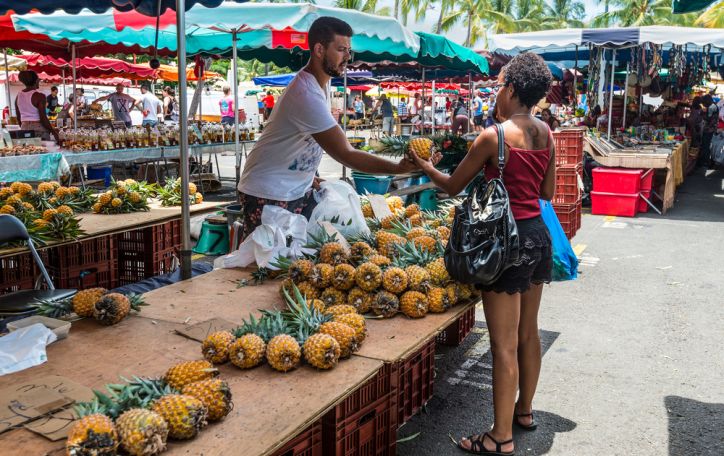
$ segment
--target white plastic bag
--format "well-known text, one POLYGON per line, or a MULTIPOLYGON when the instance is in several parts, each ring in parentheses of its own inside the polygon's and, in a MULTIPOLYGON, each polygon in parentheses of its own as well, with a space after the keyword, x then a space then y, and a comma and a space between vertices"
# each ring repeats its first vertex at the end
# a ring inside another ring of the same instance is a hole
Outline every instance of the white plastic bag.
POLYGON ((14 331, 7 335, 0 337, 0 376, 20 371, 47 362, 46 345, 47 345, 57 340, 57 336, 43 324, 37 323, 14 331))
POLYGON ((314 209, 309 219, 308 232, 315 235, 321 228, 317 222, 328 221, 345 237, 361 234, 369 234, 370 231, 365 221, 361 208, 360 198, 350 184, 340 180, 322 182, 318 194, 318 204, 314 209))
POLYGON ((711 142, 711 158, 713 162, 719 166, 724 166, 724 133, 720 133, 714 136, 711 142))
POLYGON ((304 216, 292 213, 278 206, 266 205, 263 209, 261 219, 262 224, 256 228, 248 238, 244 240, 237 250, 223 257, 221 261, 215 264, 224 268, 245 267, 255 262, 259 267, 270 267, 270 263, 279 257, 295 258, 302 256, 305 252, 304 246, 307 240, 307 221, 304 216))

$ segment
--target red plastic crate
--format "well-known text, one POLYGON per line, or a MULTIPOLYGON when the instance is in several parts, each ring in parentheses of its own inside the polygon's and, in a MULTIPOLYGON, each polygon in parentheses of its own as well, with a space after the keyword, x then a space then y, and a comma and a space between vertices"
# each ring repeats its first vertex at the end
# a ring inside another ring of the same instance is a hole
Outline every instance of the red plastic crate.
POLYGON ((0 258, 0 294, 8 293, 20 290, 29 289, 33 289, 36 275, 36 267, 31 253, 27 252, 11 256, 0 258))
POLYGON ((553 204, 554 210, 558 218, 562 228, 568 239, 572 239, 575 235, 579 224, 577 214, 578 202, 570 204, 553 204))
POLYGON ((651 201, 651 190, 647 190, 649 191, 642 191, 639 195, 638 209, 637 209, 639 213, 646 213, 648 212, 650 207, 649 206, 647 202, 644 198, 649 199, 647 200, 651 201))
POLYGON ((556 168, 556 181, 555 194, 552 202, 555 204, 568 204, 577 202, 581 196, 579 184, 579 180, 582 176, 582 165, 561 165, 556 168))
POLYGON ((323 456, 323 442, 322 438, 323 432, 322 420, 316 422, 285 445, 279 450, 272 454, 272 456, 323 456))
POLYGON ((173 220, 165 223, 145 228, 120 233, 116 235, 118 246, 118 271, 119 281, 121 285, 131 284, 157 275, 172 272, 176 253, 181 246, 181 220, 173 220))
POLYGON ((459 346, 470 333, 475 324, 475 306, 472 306, 460 316, 460 317, 437 336, 436 342, 443 345, 452 346, 459 346))
MULTIPOLYGON (((620 194, 638 194, 642 188, 642 178, 645 170, 641 169, 609 168, 598 167, 593 169, 592 173, 593 179, 593 191, 598 192, 620 194)), ((654 174, 648 172, 646 180, 650 190, 651 182, 650 178, 654 174)))
POLYGON ((556 165, 576 165, 582 163, 583 159, 583 144, 584 130, 580 129, 573 129, 569 130, 563 130, 552 132, 555 149, 555 155, 556 165))
POLYGON ((74 288, 81 289, 97 287, 114 288, 118 285, 117 274, 116 245, 114 236, 102 236, 95 238, 87 239, 64 245, 54 246, 46 249, 47 255, 46 268, 56 288, 74 288))
POLYGON ((592 206, 591 210, 594 215, 604 215, 634 217, 636 215, 640 198, 638 193, 632 194, 609 193, 592 191, 591 196, 592 206))
POLYGON ((405 360, 391 365, 391 385, 397 396, 398 415, 397 420, 399 424, 403 424, 420 411, 433 395, 434 372, 435 362, 435 339, 432 339, 419 350, 405 360))

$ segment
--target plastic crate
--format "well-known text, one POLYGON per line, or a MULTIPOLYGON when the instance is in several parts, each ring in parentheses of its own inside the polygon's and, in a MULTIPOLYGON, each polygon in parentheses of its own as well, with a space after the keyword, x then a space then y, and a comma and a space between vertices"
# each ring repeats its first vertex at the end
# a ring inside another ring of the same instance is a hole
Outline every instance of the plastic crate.
POLYGON ((118 246, 118 275, 120 285, 130 284, 161 274, 172 272, 175 261, 176 253, 181 246, 181 220, 173 220, 168 222, 141 229, 123 232, 116 235, 118 246))
POLYGON ((322 420, 316 422, 286 444, 279 450, 272 454, 272 456, 323 456, 323 442, 322 438, 323 432, 322 420))
POLYGON ((553 204, 554 209, 562 228, 569 240, 575 236, 579 224, 577 218, 578 209, 577 209, 579 202, 568 204, 553 204))
POLYGON ((435 339, 432 339, 419 350, 405 360, 391 365, 391 386, 397 397, 398 416, 397 420, 400 426, 420 411, 433 395, 434 372, 435 362, 435 339))
POLYGON ((574 165, 581 164, 583 160, 583 144, 584 130, 580 129, 573 129, 569 130, 563 130, 552 132, 555 149, 555 157, 556 165, 574 165))
MULTIPOLYGON (((593 169, 592 173, 593 179, 593 191, 598 192, 621 194, 637 194, 641 191, 645 170, 641 169, 609 168, 598 167, 593 169)), ((651 186, 651 178, 654 173, 646 173, 646 182, 650 191, 651 186)))
POLYGON ((475 324, 475 306, 472 306, 459 317, 456 321, 451 324, 437 336, 436 341, 437 343, 448 346, 459 346, 470 333, 475 324))
POLYGON ((592 207, 591 205, 592 214, 597 215, 623 216, 632 217, 636 215, 640 198, 638 193, 632 194, 609 193, 592 191, 591 196, 592 207))
POLYGON ((576 205, 576 231, 580 229, 581 228, 582 212, 582 200, 579 200, 576 205))
POLYGON ((0 258, 0 294, 3 294, 26 289, 33 289, 36 273, 36 266, 30 252, 6 257, 0 258))
POLYGON ((81 289, 97 287, 112 288, 118 286, 115 236, 102 236, 96 238, 86 239, 69 244, 51 247, 46 249, 47 255, 46 268, 56 288, 74 288, 81 289))
POLYGON ((323 447, 325 456, 394 456, 396 452, 396 444, 398 424, 394 393, 388 393, 374 403, 369 404, 353 415, 346 418, 341 418, 332 411, 323 417, 323 447))
POLYGON ((561 165, 556 168, 556 181, 555 194, 552 202, 555 204, 568 204, 577 202, 581 196, 579 184, 579 178, 582 178, 582 165, 561 165))

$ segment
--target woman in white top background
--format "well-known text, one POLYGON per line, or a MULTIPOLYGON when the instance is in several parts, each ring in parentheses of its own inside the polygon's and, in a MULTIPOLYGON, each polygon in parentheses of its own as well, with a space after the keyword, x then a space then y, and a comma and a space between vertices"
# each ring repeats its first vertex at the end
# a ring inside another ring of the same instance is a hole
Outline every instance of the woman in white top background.
POLYGON ((46 97, 39 89, 39 79, 37 74, 33 71, 21 71, 17 78, 24 84, 25 88, 20 92, 16 98, 15 103, 18 121, 22 129, 27 130, 33 130, 44 140, 50 140, 51 135, 58 141, 58 132, 51 124, 46 115, 46 97))

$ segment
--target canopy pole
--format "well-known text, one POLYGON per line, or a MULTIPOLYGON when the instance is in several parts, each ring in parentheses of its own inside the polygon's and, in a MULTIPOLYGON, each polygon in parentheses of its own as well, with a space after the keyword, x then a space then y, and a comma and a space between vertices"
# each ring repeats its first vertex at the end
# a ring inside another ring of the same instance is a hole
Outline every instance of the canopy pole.
POLYGON ((185 0, 176 0, 177 45, 179 96, 180 111, 179 116, 179 136, 180 142, 179 147, 181 179, 181 204, 182 226, 182 243, 180 252, 181 274, 181 280, 190 279, 192 274, 191 265, 190 215, 189 174, 188 116, 186 62, 185 9, 185 0))
MULTIPOLYGON (((345 68, 343 78, 344 83, 343 104, 343 129, 346 138, 347 134, 347 120, 348 122, 347 115, 347 88, 348 84, 347 73, 347 69, 345 65, 345 68)), ((345 179, 347 178, 347 167, 343 165, 342 170, 342 178, 345 179)))
POLYGON ((424 136, 425 125, 425 121, 424 112, 426 100, 425 95, 426 93, 425 88, 425 84, 426 74, 425 67, 422 67, 422 99, 421 112, 417 113, 420 115, 421 123, 421 129, 420 134, 424 136))
POLYGON ((626 76, 624 85, 623 108, 623 117, 622 126, 625 131, 626 125, 627 107, 626 103, 627 99, 628 84, 629 80, 630 62, 628 62, 627 65, 626 72, 626 76))
MULTIPOLYGON (((469 116, 472 112, 474 118, 475 114, 473 113, 472 104, 473 99, 474 95, 473 89, 472 74, 470 71, 468 74, 468 88, 469 92, 468 99, 468 103, 469 107, 468 112, 469 116)), ((481 105, 482 103, 482 98, 481 100, 481 105)))
POLYGON ((616 61, 616 50, 614 49, 612 50, 611 71, 611 75, 609 91, 608 121, 608 130, 607 134, 609 141, 611 137, 612 125, 612 119, 614 88, 615 65, 616 61))
POLYGON ((575 62, 574 67, 573 90, 573 108, 574 116, 575 118, 575 113, 577 109, 578 104, 577 99, 577 84, 578 62, 578 45, 576 45, 575 50, 575 62))
POLYGON ((62 70, 62 80, 63 92, 64 102, 67 103, 68 101, 66 87, 66 82, 65 67, 63 67, 62 70))
POLYGON ((9 117, 13 117, 13 104, 11 101, 10 83, 9 78, 8 64, 7 53, 7 49, 3 48, 4 61, 5 67, 5 84, 7 100, 9 111, 9 117))
POLYGON ((432 81, 431 95, 432 93, 431 104, 431 125, 432 127, 431 132, 433 136, 435 133, 435 125, 436 117, 435 119, 436 114, 435 99, 436 81, 434 78, 432 81))
POLYGON ((76 48, 74 43, 71 46, 72 72, 72 85, 73 107, 73 125, 74 135, 77 135, 77 110, 78 106, 77 104, 76 81, 77 76, 76 67, 76 48))
MULTIPOLYGON (((235 29, 232 33, 232 74, 234 113, 235 145, 234 143, 235 160, 240 160, 240 137, 238 109, 238 73, 237 40, 237 32, 235 29)), ((236 162, 240 164, 240 161, 236 162)))

